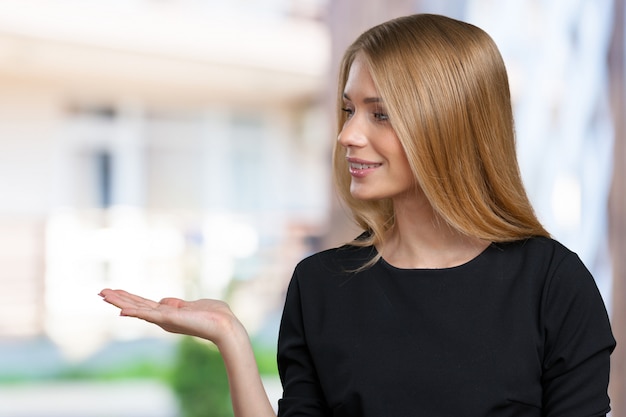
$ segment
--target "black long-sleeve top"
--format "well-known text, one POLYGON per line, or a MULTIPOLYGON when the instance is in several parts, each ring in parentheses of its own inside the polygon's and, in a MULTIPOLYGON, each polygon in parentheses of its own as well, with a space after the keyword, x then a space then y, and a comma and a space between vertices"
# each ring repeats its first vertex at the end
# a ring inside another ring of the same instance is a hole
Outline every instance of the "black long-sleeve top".
POLYGON ((285 394, 279 402, 279 416, 392 417, 415 417, 545 416, 582 417, 603 416, 610 410, 607 392, 610 354, 615 345, 605 307, 593 278, 577 256, 556 241, 543 237, 513 243, 493 244, 470 262, 456 267, 440 269, 398 269, 381 259, 370 268, 357 273, 352 272, 376 254, 375 248, 347 246, 322 252, 303 260, 296 268, 288 290, 279 334, 278 363, 285 394))

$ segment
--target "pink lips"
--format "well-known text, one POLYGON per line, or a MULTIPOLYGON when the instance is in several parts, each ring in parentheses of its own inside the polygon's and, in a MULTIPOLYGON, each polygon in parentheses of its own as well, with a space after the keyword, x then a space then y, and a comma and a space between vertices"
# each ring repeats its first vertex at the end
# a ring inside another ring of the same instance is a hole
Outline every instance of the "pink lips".
POLYGON ((349 166, 349 171, 352 176, 358 178, 362 178, 366 176, 373 171, 382 165, 381 163, 377 163, 358 159, 354 158, 346 158, 349 166))

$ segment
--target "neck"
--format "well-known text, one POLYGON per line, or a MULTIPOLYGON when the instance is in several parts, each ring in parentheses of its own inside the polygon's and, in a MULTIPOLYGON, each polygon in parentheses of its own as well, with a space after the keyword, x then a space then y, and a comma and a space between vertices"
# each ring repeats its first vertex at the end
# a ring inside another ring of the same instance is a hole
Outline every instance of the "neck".
POLYGON ((428 202, 424 200, 412 199, 408 201, 394 201, 395 219, 395 225, 387 234, 384 247, 378 249, 387 262, 399 268, 447 268, 461 265, 473 259, 491 243, 480 239, 468 236, 454 229, 436 214, 428 202))

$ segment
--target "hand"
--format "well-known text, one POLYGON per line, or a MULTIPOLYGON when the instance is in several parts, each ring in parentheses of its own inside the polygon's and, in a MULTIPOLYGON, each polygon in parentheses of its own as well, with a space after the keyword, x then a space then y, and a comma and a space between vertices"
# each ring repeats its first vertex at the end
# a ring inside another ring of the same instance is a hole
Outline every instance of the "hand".
POLYGON ((218 300, 203 299, 189 302, 175 298, 166 298, 157 302, 120 290, 103 289, 99 295, 107 302, 121 309, 120 315, 139 318, 159 326, 169 332, 196 336, 214 342, 222 354, 229 380, 233 407, 236 416, 245 417, 276 417, 261 380, 251 344, 244 327, 234 315, 227 304, 218 300))
POLYGON ((120 290, 104 289, 99 294, 105 301, 121 309, 120 315, 139 318, 159 326, 168 332, 200 337, 212 341, 218 345, 230 334, 236 326, 240 324, 227 304, 219 300, 203 299, 190 302, 175 298, 165 298, 158 302, 151 300, 120 290))

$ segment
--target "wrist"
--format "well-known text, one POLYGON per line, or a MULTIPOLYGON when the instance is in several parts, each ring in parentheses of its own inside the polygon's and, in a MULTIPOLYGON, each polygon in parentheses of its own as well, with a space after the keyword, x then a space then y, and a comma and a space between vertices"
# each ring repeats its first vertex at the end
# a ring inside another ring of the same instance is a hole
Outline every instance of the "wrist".
POLYGON ((248 334, 242 323, 238 319, 235 315, 231 314, 232 315, 225 316, 220 319, 219 325, 222 330, 219 337, 218 337, 213 340, 215 344, 220 351, 227 350, 232 350, 232 348, 240 346, 242 343, 249 342, 248 334))

